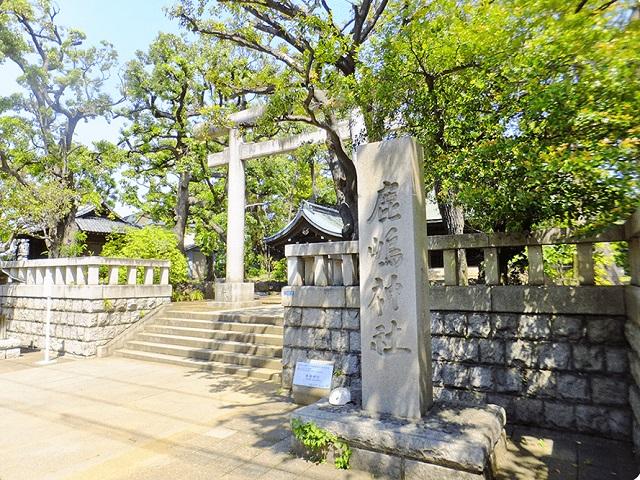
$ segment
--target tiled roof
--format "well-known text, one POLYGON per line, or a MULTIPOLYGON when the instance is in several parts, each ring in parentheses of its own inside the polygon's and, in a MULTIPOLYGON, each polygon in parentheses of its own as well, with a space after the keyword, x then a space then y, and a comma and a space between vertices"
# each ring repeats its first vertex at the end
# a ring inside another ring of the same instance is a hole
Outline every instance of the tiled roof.
POLYGON ((94 233, 105 233, 122 232, 127 228, 132 228, 134 226, 119 220, 112 220, 107 218, 93 217, 88 217, 76 218, 76 223, 80 231, 94 233))

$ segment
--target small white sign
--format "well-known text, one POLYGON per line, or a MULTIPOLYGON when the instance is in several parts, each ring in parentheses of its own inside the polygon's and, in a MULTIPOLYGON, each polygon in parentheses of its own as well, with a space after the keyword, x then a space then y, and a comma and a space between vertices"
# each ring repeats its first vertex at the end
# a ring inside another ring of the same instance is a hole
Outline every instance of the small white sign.
POLYGON ((329 389, 331 388, 331 384, 333 372, 333 362, 315 360, 311 360, 308 362, 297 362, 294 374, 293 383, 295 385, 310 387, 314 388, 329 389))

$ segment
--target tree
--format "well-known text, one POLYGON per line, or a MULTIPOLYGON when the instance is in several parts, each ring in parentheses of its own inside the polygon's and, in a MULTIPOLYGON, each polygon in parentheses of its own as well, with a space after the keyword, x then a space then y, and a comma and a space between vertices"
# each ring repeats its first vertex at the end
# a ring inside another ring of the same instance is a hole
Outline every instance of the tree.
MULTIPOLYGON (((171 12, 191 30, 233 43, 256 53, 270 62, 273 67, 255 71, 252 79, 254 91, 259 90, 269 95, 266 113, 262 122, 299 121, 325 130, 328 137, 327 146, 332 155, 330 164, 345 227, 344 236, 357 238, 357 182, 355 165, 340 137, 338 130, 339 120, 348 116, 354 107, 353 87, 357 84, 360 64, 359 53, 371 37, 389 0, 368 0, 352 4, 349 18, 342 22, 337 21, 337 16, 325 1, 315 2, 280 0, 232 0, 213 4, 207 1, 197 2, 182 0, 171 12)), ((364 108, 365 119, 371 118, 368 108, 364 108)))
POLYGON ((59 256, 74 242, 76 225, 74 219, 79 203, 89 201, 99 203, 102 195, 109 195, 114 185, 109 173, 114 169, 114 157, 104 144, 95 153, 73 141, 78 123, 99 117, 109 118, 113 100, 101 91, 117 56, 110 45, 104 42, 98 47, 82 48, 87 37, 81 32, 56 25, 58 10, 47 0, 39 0, 29 3, 23 0, 6 0, 0 3, 0 63, 12 62, 21 72, 18 82, 25 91, 0 100, 0 128, 10 136, 0 139, 0 181, 5 185, 15 185, 20 190, 3 192, 3 203, 21 202, 24 209, 3 220, 6 228, 40 233, 46 241, 50 256, 59 256))
MULTIPOLYGON (((233 51, 207 39, 192 43, 177 35, 160 33, 147 52, 137 51, 136 59, 128 63, 125 76, 127 97, 131 105, 124 110, 123 115, 132 119, 133 124, 123 132, 123 144, 129 153, 129 168, 125 174, 137 182, 130 186, 126 198, 129 202, 145 209, 155 218, 168 225, 174 225, 173 229, 178 239, 178 248, 184 252, 184 238, 191 208, 196 200, 194 192, 200 185, 210 190, 214 188, 206 162, 207 151, 222 147, 196 133, 197 122, 213 121, 230 108, 235 95, 217 87, 210 79, 215 68, 231 72, 242 65, 234 65, 233 51), (143 183, 148 190, 143 199, 139 198, 139 183, 143 183)), ((223 227, 211 221, 207 224, 223 239, 225 233, 223 227)))
POLYGON ((450 233, 460 233, 463 207, 472 224, 485 231, 527 230, 553 224, 595 229, 627 216, 637 205, 639 174, 637 166, 640 142, 637 127, 640 117, 637 107, 640 78, 636 51, 639 40, 638 20, 632 18, 634 2, 582 2, 582 7, 555 0, 474 2, 462 3, 451 0, 419 1, 394 6, 401 13, 388 21, 383 37, 372 54, 382 61, 371 62, 360 95, 379 106, 383 120, 400 122, 401 129, 417 137, 427 150, 427 186, 435 186, 443 210, 459 210, 458 221, 451 222, 450 233))

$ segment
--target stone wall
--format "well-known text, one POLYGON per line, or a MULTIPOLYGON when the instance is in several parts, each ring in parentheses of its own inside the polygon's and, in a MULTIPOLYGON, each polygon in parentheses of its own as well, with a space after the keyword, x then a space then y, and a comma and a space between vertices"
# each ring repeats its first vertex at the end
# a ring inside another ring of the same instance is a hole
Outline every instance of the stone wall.
MULTIPOLYGON (((640 238, 634 238, 629 242, 630 250, 630 261, 632 268, 632 284, 625 288, 625 297, 628 320, 626 327, 626 337, 630 345, 629 358, 631 377, 632 380, 629 392, 629 401, 632 408, 633 420, 633 438, 636 451, 640 451, 640 339, 640 238)), ((638 218, 636 232, 640 231, 640 220, 638 218)))
MULTIPOLYGON (((171 301, 171 285, 154 285, 130 287, 124 286, 60 286, 52 287, 51 312, 51 349, 58 352, 83 357, 96 355, 98 347, 104 345, 134 324, 149 311, 157 306, 171 301)), ((15 286, 0 286, 0 315, 4 320, 7 336, 19 339, 22 346, 40 348, 44 346, 47 299, 43 295, 42 286, 19 285, 15 286)))
POLYGON ((359 403, 361 394, 360 365, 360 353, 361 349, 359 308, 310 308, 291 307, 285 308, 284 319, 284 338, 282 384, 285 388, 291 389, 293 374, 296 362, 314 359, 331 361, 335 362, 332 388, 341 387, 349 387, 355 400, 359 403))
MULTIPOLYGON (((435 287, 431 289, 434 396, 436 400, 472 403, 495 403, 506 408, 508 422, 513 423, 598 434, 618 439, 631 438, 632 418, 628 400, 630 378, 627 357, 629 349, 624 335, 625 315, 623 287, 480 287, 435 287)), ((350 386, 358 399, 360 387, 360 368, 359 301, 353 287, 323 287, 327 295, 320 295, 320 287, 288 287, 284 289, 285 321, 283 364, 283 387, 290 388, 294 365, 298 360, 315 359, 334 360, 338 374, 334 379, 334 386, 350 386)))
POLYGON ((441 400, 499 404, 505 408, 509 422, 598 434, 614 438, 629 438, 631 431, 631 420, 627 398, 629 384, 627 354, 628 349, 624 337, 625 316, 567 315, 458 312, 432 311, 433 380, 435 396, 441 400))

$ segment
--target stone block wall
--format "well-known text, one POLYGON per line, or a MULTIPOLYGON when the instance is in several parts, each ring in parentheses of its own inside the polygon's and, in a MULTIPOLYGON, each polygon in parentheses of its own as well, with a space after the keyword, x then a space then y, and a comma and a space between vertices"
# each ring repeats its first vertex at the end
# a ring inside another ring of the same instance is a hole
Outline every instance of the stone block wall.
POLYGON ((629 377, 627 356, 628 350, 624 335, 625 316, 529 314, 432 311, 432 334, 434 394, 439 400, 497 404, 506 408, 508 422, 597 434, 617 439, 629 438, 631 433, 631 417, 628 404, 629 377))
MULTIPOLYGON (((506 302, 509 287, 495 287, 482 295, 484 287, 433 287, 431 317, 434 396, 437 401, 498 404, 506 409, 508 422, 578 432, 597 434, 616 439, 629 439, 632 434, 632 417, 629 401, 630 380, 627 341, 624 334, 626 320, 622 289, 597 287, 513 289, 517 304, 506 302), (445 292, 451 288, 452 296, 445 292)), ((285 319, 283 362, 283 387, 290 388, 295 362, 308 359, 334 360, 339 375, 334 378, 334 386, 349 386, 357 400, 361 391, 360 368, 359 301, 352 292, 341 297, 332 292, 338 287, 328 287, 331 295, 321 296, 318 287, 288 287, 284 289, 285 319)), ((640 395, 636 389, 631 391, 636 393, 637 410, 640 415, 640 395)), ((640 327, 638 327, 638 349, 640 353, 640 327)), ((635 374, 640 378, 640 361, 635 374)))
MULTIPOLYGON (((631 408, 633 423, 633 438, 636 451, 640 451, 640 286, 634 285, 630 285, 626 287, 626 301, 628 316, 628 321, 625 329, 626 337, 630 346, 629 353, 629 362, 631 377, 631 384, 629 390, 629 401, 631 408)), ((636 247, 637 263, 640 266, 640 244, 636 247)))
MULTIPOLYGON (((139 286, 135 289, 124 287, 102 287, 80 286, 76 287, 58 286, 54 289, 51 302, 51 349, 58 352, 83 357, 96 355, 98 347, 104 345, 134 324, 149 311, 158 306, 171 300, 171 287, 155 285, 147 287, 139 286)), ((11 294, 0 291, 0 317, 4 319, 7 336, 19 339, 22 346, 44 348, 47 299, 36 295, 32 288, 27 291, 27 286, 13 287, 11 294), (20 289, 24 290, 28 295, 20 295, 20 289)))
POLYGON ((284 319, 284 336, 282 386, 291 389, 295 364, 299 361, 314 360, 325 360, 334 362, 334 374, 332 388, 343 387, 349 387, 355 401, 359 402, 361 394, 360 357, 361 350, 359 308, 309 308, 291 307, 285 308, 284 319))
POLYGON ((16 338, 0 338, 0 360, 7 359, 18 358, 20 355, 20 341, 16 338))

